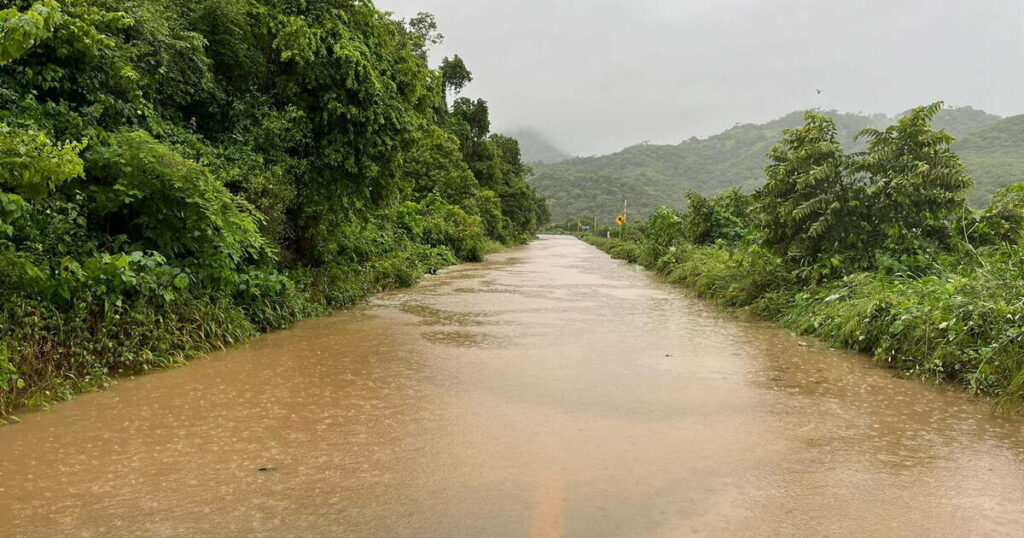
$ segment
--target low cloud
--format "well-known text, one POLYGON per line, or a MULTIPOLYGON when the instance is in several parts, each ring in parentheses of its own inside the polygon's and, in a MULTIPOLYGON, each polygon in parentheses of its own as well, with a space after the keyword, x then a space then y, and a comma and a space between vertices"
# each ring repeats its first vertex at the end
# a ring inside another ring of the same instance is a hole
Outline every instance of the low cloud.
POLYGON ((538 129, 571 153, 584 155, 609 152, 637 142, 676 143, 689 137, 712 134, 740 122, 763 122, 796 109, 816 108, 893 113, 939 99, 955 105, 970 105, 1005 116, 1024 112, 1024 3, 1013 0, 993 0, 971 3, 958 0, 833 2, 816 0, 718 0, 714 2, 666 0, 378 0, 377 6, 404 18, 423 10, 434 14, 447 41, 431 53, 435 61, 453 52, 462 55, 477 79, 463 94, 489 100, 496 130, 528 126, 538 129))

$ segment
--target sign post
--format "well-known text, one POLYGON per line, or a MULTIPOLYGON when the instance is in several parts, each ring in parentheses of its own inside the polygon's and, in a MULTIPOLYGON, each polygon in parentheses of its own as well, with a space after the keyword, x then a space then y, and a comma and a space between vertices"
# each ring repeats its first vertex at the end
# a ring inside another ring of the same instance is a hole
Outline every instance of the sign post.
POLYGON ((627 214, 628 200, 624 200, 622 213, 616 217, 615 221, 619 228, 619 234, 621 240, 623 236, 623 229, 627 222, 627 214))

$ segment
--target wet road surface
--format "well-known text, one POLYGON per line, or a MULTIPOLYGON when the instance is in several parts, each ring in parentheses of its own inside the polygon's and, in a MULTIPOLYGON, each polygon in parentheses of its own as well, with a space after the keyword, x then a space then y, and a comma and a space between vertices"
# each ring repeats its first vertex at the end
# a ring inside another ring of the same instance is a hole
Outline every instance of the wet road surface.
POLYGON ((377 296, 366 305, 262 337, 178 369, 144 376, 41 412, 25 414, 23 424, 0 428, 0 536, 194 536, 712 536, 1024 535, 1024 419, 990 416, 987 404, 912 380, 899 379, 862 356, 824 348, 763 323, 742 321, 570 237, 545 237, 525 247, 493 256, 490 262, 453 267, 413 288, 377 296))

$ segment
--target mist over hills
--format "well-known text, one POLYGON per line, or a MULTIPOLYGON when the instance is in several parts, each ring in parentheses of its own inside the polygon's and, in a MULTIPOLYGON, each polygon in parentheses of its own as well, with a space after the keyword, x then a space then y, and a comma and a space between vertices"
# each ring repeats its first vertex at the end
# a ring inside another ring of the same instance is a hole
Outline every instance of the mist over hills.
POLYGON ((553 163, 574 157, 560 148, 536 130, 527 128, 505 130, 504 134, 518 140, 522 154, 523 163, 553 163))
MULTIPOLYGON (((534 164, 535 174, 530 181, 549 202, 554 222, 581 215, 592 215, 602 219, 611 219, 620 211, 623 199, 628 199, 632 215, 642 218, 661 205, 683 207, 684 192, 691 189, 710 196, 734 186, 750 193, 763 183, 764 169, 768 163, 765 155, 781 136, 783 130, 803 124, 803 111, 796 111, 764 124, 739 124, 723 132, 703 139, 694 137, 675 145, 635 145, 609 155, 571 159, 545 164, 534 164)), ((998 187, 1024 179, 1024 116, 1004 118, 970 107, 959 107, 942 110, 934 121, 934 126, 945 129, 958 139, 954 149, 959 153, 977 184, 970 201, 982 205, 998 187)), ((854 141, 855 134, 866 127, 882 128, 896 120, 884 114, 862 114, 827 111, 836 123, 840 140, 849 152, 866 148, 865 141, 854 141)))

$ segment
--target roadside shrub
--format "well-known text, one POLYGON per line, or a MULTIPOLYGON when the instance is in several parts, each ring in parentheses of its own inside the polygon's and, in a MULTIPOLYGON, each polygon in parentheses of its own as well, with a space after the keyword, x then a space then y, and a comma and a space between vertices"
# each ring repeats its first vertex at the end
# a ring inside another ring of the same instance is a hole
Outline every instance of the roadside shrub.
POLYGON ((1020 245, 1024 239, 1024 184, 1015 184, 996 191, 987 207, 977 215, 963 221, 961 225, 963 235, 967 241, 975 246, 998 245, 1020 245))
POLYGON ((250 205, 231 194, 201 166, 182 157, 171 148, 156 141, 145 132, 136 131, 111 135, 109 143, 92 148, 87 157, 87 172, 94 180, 95 212, 92 217, 96 224, 114 234, 124 234, 131 243, 128 248, 157 251, 179 259, 194 272, 199 280, 218 286, 233 286, 237 268, 245 262, 268 256, 270 252, 258 229, 259 217, 250 205))
POLYGON ((699 245, 706 245, 721 241, 732 243, 740 241, 751 233, 751 214, 754 202, 752 196, 744 194, 737 189, 729 189, 709 199, 693 191, 687 192, 687 211, 683 218, 682 237, 692 244, 699 245))
POLYGON ((433 195, 428 197, 421 203, 407 202, 400 207, 395 216, 396 220, 410 234, 410 238, 415 242, 437 248, 446 247, 452 251, 457 259, 468 261, 482 261, 484 254, 484 246, 486 238, 482 221, 479 217, 468 215, 460 208, 447 203, 438 196, 433 195))
POLYGON ((672 208, 660 207, 647 219, 644 239, 640 244, 640 253, 638 259, 639 263, 645 267, 652 268, 662 257, 673 249, 682 240, 685 223, 682 213, 672 208))

